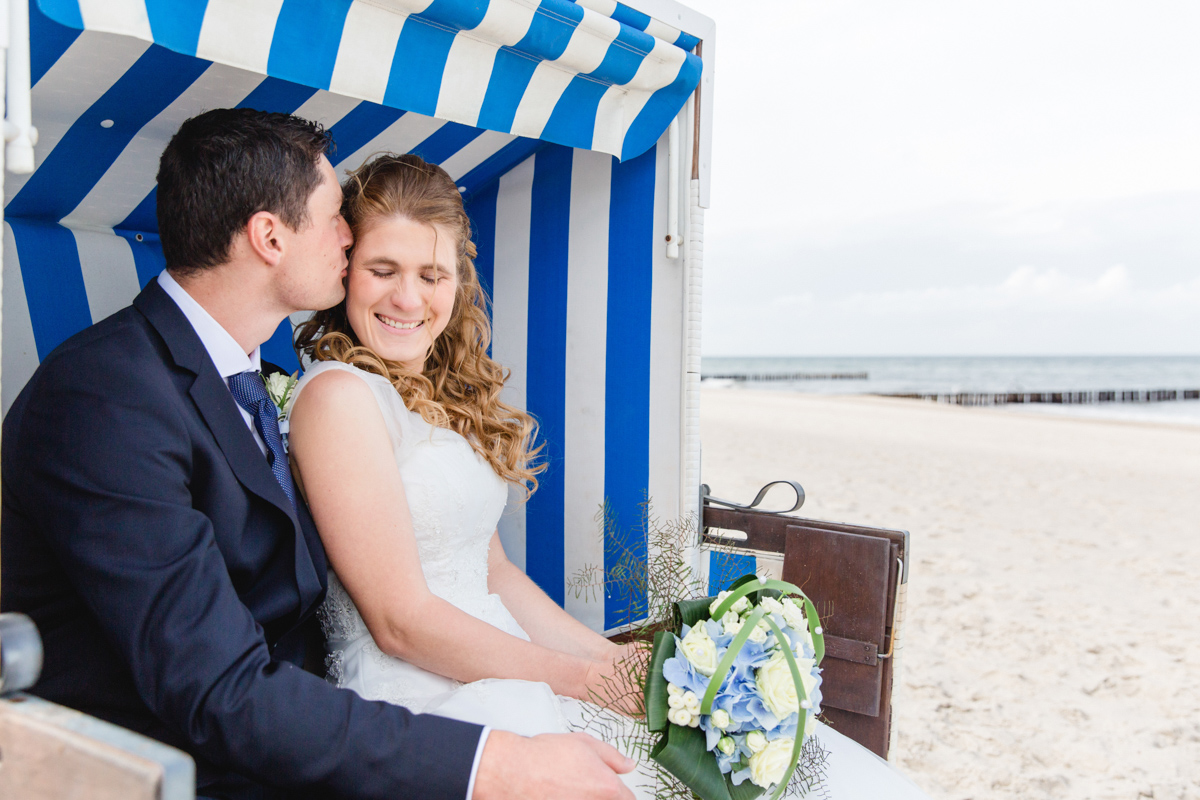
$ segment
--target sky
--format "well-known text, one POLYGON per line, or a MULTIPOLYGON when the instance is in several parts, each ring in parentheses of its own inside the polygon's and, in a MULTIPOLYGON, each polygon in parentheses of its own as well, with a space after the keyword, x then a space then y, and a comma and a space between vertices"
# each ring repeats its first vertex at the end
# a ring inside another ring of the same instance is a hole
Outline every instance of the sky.
POLYGON ((1151 0, 904 0, 682 0, 717 21, 711 208, 705 213, 704 355, 947 355, 1200 354, 1200 46, 1200 3, 1151 0))

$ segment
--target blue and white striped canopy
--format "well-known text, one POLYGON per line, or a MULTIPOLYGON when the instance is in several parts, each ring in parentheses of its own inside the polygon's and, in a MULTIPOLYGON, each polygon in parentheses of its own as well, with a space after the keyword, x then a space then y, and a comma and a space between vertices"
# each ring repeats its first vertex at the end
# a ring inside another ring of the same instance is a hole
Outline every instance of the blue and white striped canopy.
MULTIPOLYGON (((550 595, 598 630, 617 625, 638 602, 632 598, 580 599, 566 590, 567 579, 587 564, 610 564, 620 547, 643 548, 634 532, 647 495, 667 520, 679 516, 683 271, 665 253, 668 159, 660 140, 701 76, 694 38, 612 0, 146 0, 29 0, 33 121, 40 133, 32 175, 5 174, 3 286, 3 410, 7 408, 43 358, 67 337, 123 307, 165 265, 157 236, 155 178, 161 148, 184 120, 208 108, 238 106, 299 114, 329 127, 338 149, 331 159, 339 174, 380 151, 413 152, 443 166, 458 183, 475 230, 480 278, 493 299, 494 356, 513 371, 505 397, 538 417, 550 465, 529 504, 514 504, 499 525, 506 549, 550 595), (621 531, 601 539, 594 517, 603 502, 621 519, 621 531)), ((262 350, 271 361, 295 368, 287 321, 262 350)))
MULTIPOLYGON (((73 30, 118 34, 157 44, 172 53, 250 71, 303 86, 465 125, 631 158, 649 149, 695 88, 702 70, 699 58, 689 53, 698 40, 613 0, 281 0, 35 0, 48 18, 73 30)), ((56 56, 44 49, 34 67, 34 79, 56 56)))

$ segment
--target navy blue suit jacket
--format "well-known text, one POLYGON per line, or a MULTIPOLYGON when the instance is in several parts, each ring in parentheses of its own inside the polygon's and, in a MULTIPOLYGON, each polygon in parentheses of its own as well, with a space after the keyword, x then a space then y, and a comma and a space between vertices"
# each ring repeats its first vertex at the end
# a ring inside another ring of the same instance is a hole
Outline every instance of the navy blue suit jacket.
POLYGON ((197 760, 197 794, 241 799, 284 796, 464 799, 481 727, 410 712, 389 704, 368 702, 301 669, 326 585, 325 555, 306 507, 297 513, 284 494, 196 333, 176 305, 153 280, 128 308, 76 335, 48 355, 15 402, 3 424, 0 608, 30 614, 43 634, 46 666, 34 693, 183 748, 197 760))

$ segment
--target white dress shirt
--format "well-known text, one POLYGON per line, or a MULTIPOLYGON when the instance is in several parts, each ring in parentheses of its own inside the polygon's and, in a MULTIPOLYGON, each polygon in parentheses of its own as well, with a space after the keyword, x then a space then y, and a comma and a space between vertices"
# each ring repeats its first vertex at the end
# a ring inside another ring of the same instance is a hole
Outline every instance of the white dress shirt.
MULTIPOLYGON (((240 345, 221 325, 164 270, 157 277, 159 285, 181 310, 195 331, 228 388, 228 379, 233 375, 249 370, 261 371, 260 347, 256 347, 249 355, 243 352, 240 345)), ((490 726, 484 726, 477 747, 469 779, 466 800, 472 800, 475 781, 484 747, 491 730, 490 726)), ((255 427, 253 416, 235 401, 237 407, 264 456, 269 452, 267 446, 255 427)))
MULTIPOLYGON (((260 347, 256 347, 249 355, 242 351, 241 346, 210 314, 175 281, 168 271, 163 270, 157 278, 159 284, 170 298, 177 304, 197 334, 220 375, 228 387, 228 379, 232 376, 248 370, 261 371, 260 347)), ((268 451, 267 445, 256 429, 253 416, 239 404, 235 404, 265 457, 268 451)))

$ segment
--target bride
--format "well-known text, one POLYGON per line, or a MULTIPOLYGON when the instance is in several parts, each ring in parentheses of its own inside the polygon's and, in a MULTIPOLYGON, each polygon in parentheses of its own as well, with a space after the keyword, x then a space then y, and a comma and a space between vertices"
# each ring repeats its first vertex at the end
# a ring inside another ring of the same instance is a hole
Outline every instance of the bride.
MULTIPOLYGON (((583 702, 601 694, 627 652, 572 618, 506 558, 496 530, 511 484, 536 489, 535 424, 528 414, 499 400, 506 372, 487 355, 490 333, 484 297, 475 272, 469 222, 455 184, 443 170, 414 156, 382 155, 352 174, 344 188, 343 213, 355 233, 344 302, 317 314, 298 332, 297 345, 311 363, 295 391, 290 416, 290 452, 297 485, 309 504, 331 564, 328 596, 320 614, 327 641, 329 678, 360 695, 525 735, 564 732, 586 715, 583 702)), ((823 726, 818 733, 829 755, 826 785, 834 797, 925 797, 884 761, 823 726)))

